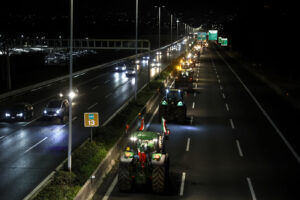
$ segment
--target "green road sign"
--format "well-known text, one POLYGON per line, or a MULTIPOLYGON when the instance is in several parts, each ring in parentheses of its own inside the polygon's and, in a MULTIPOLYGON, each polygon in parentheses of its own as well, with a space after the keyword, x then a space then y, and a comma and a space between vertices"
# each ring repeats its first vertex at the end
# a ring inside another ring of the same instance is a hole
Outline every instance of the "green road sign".
POLYGON ((198 32, 197 35, 197 39, 200 40, 206 40, 206 34, 207 36, 206 32, 198 32))
POLYGON ((222 38, 221 46, 228 46, 228 39, 226 38, 222 38))
POLYGON ((218 43, 221 44, 222 42, 222 37, 218 37, 218 43))
POLYGON ((218 40, 218 36, 217 38, 218 34, 218 31, 216 30, 209 30, 208 33, 208 40, 218 40))

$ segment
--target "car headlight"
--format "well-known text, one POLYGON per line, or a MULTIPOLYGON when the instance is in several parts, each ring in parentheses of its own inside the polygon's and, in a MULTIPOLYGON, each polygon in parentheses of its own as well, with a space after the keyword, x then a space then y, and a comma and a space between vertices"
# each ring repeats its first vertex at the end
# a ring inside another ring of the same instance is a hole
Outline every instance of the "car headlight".
POLYGON ((58 95, 61 97, 63 97, 63 94, 61 93, 58 95))
POLYGON ((5 113, 5 117, 10 117, 11 116, 10 113, 5 113))
POLYGON ((59 108, 56 112, 58 115, 60 113, 60 109, 59 108))
POLYGON ((138 139, 135 137, 130 137, 131 142, 132 141, 136 141, 138 139))
POLYGON ((122 70, 126 70, 126 67, 122 67, 122 70))
POLYGON ((19 117, 23 117, 23 113, 19 113, 15 116, 19 117))
POLYGON ((43 113, 46 114, 47 114, 47 110, 44 110, 43 113))
POLYGON ((72 91, 69 93, 69 97, 72 99, 77 95, 72 91))
POLYGON ((118 70, 118 67, 115 67, 115 70, 118 70))

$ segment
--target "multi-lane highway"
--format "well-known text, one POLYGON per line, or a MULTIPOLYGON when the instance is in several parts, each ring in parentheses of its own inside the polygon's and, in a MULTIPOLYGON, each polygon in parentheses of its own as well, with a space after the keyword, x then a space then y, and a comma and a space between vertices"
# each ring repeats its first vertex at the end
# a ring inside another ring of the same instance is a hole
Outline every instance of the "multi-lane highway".
MULTIPOLYGON (((278 115, 285 107, 288 112, 291 108, 262 83, 241 69, 237 64, 211 45, 209 49, 204 50, 200 59, 200 67, 195 68, 195 75, 194 91, 185 95, 188 119, 185 125, 169 123, 168 127, 171 132, 166 148, 170 156, 170 175, 165 193, 159 195, 151 193, 151 188, 143 190, 138 190, 128 193, 120 193, 116 185, 117 175, 113 173, 108 184, 104 185, 97 193, 97 199, 109 200, 156 199, 189 199, 194 200, 198 199, 221 200, 293 200, 300 199, 299 188, 300 177, 299 148, 299 138, 293 131, 300 132, 294 128, 298 125, 292 123, 297 115, 295 111, 289 113, 292 115, 278 115)), ((148 129, 161 132, 157 113, 148 129)))
MULTIPOLYGON (((0 122, 0 189, 0 200, 15 200, 22 199, 29 193, 67 157, 68 131, 68 120, 60 124, 58 120, 48 121, 43 121, 41 118, 46 103, 52 98, 58 97, 59 92, 63 87, 68 86, 68 81, 65 80, 39 88, 35 88, 27 93, 2 100, 1 105, 6 105, 21 102, 27 102, 33 104, 35 113, 34 118, 25 122, 0 122)), ((99 112, 100 116, 100 123, 104 122, 130 98, 134 95, 134 89, 137 78, 127 78, 124 72, 113 72, 112 68, 109 70, 94 70, 78 76, 74 77, 74 84, 79 90, 79 96, 73 101, 73 149, 80 145, 83 141, 89 137, 89 131, 83 127, 83 113, 88 111, 99 112)), ((138 90, 148 81, 148 65, 140 65, 138 72, 138 90)), ((176 58, 185 50, 183 45, 181 51, 177 51, 172 54, 167 56, 167 49, 162 50, 161 67, 164 68, 171 60, 176 58)), ((151 67, 150 74, 152 78, 159 73, 158 68, 151 67)), ((150 54, 150 60, 157 57, 156 52, 150 54)))

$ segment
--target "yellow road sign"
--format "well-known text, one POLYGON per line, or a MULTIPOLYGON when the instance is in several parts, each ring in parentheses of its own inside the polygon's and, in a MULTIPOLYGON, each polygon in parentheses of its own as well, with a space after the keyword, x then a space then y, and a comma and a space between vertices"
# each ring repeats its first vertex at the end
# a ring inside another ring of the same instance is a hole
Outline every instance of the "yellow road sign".
POLYGON ((84 113, 84 127, 99 127, 99 116, 98 112, 95 112, 91 113, 84 113))

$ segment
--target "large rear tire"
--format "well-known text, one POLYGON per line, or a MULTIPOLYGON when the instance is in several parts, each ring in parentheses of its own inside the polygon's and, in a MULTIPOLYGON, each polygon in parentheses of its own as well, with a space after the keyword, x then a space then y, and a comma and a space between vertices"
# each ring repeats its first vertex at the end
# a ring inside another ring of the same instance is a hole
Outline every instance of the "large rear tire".
POLYGON ((119 164, 118 175, 118 183, 117 183, 119 191, 122 192, 129 192, 132 188, 132 181, 133 183, 130 173, 130 166, 129 164, 121 163, 119 164))
POLYGON ((153 167, 152 176, 152 189, 154 193, 160 193, 164 192, 165 188, 165 178, 166 170, 165 165, 160 165, 162 166, 155 166, 153 167))

